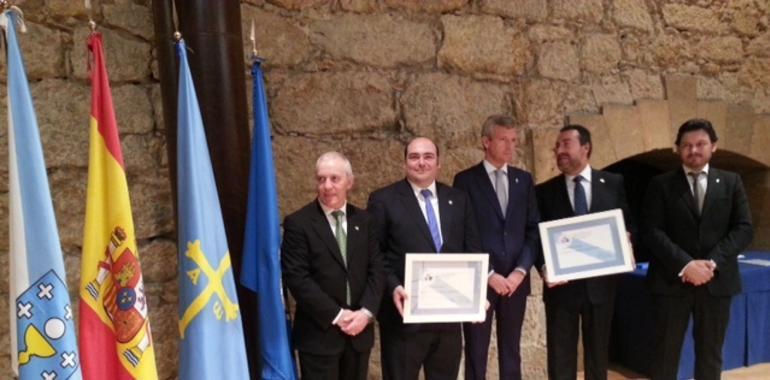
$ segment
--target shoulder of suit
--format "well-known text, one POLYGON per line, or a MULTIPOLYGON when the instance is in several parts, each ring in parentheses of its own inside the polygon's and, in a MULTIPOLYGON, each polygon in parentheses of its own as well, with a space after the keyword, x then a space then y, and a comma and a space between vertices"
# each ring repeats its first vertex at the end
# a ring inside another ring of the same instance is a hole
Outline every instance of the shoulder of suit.
POLYGON ((546 181, 541 183, 536 186, 536 191, 538 190, 542 190, 547 189, 551 187, 557 186, 560 183, 564 183, 564 176, 562 175, 558 175, 546 181))
POLYGON ((518 178, 527 179, 532 177, 531 173, 525 170, 515 167, 508 165, 508 172, 510 177, 512 175, 518 178))
MULTIPOLYGON (((624 180, 621 174, 605 171, 599 170, 595 170, 592 174, 597 180, 602 181, 610 181, 615 182, 624 180)), ((592 178, 592 182, 596 179, 592 178)))
POLYGON ((305 220, 313 216, 318 215, 322 215, 321 209, 316 200, 314 200, 299 209, 289 214, 285 217, 285 221, 292 221, 305 220))
POLYGON ((481 168, 482 171, 486 171, 485 170, 482 163, 480 163, 471 166, 457 173, 456 172, 455 178, 470 175, 475 171, 479 170, 481 168))
POLYGON ((380 188, 370 193, 370 198, 384 197, 389 195, 395 193, 400 186, 402 186, 405 181, 404 179, 400 180, 380 188))

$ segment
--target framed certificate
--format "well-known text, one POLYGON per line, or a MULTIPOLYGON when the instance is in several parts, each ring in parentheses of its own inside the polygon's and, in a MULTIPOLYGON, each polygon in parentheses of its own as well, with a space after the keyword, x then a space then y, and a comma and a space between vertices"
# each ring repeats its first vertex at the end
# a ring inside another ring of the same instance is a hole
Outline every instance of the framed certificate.
POLYGON ((546 268, 546 272, 549 282, 556 282, 593 277, 631 271, 634 269, 632 252, 628 239, 622 212, 619 208, 608 211, 540 223, 539 227, 546 268))
POLYGON ((429 254, 407 253, 405 267, 405 290, 408 296, 404 306, 404 323, 455 322, 481 321, 485 320, 488 264, 488 253, 450 254, 429 254))

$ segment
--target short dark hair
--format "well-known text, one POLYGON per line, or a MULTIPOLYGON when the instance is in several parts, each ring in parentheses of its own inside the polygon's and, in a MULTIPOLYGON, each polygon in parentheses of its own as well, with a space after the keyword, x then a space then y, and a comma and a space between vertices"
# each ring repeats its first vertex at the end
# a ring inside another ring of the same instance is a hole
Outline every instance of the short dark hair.
POLYGON ((592 151, 592 147, 591 134, 589 130, 585 127, 581 125, 577 124, 568 124, 560 129, 560 133, 569 131, 574 130, 578 132, 579 136, 579 141, 581 146, 589 144, 588 157, 590 158, 592 151))
POLYGON ((697 118, 693 118, 685 122, 680 126, 676 136, 675 145, 678 146, 680 145, 682 136, 686 133, 694 131, 701 130, 705 131, 708 135, 711 143, 715 143, 719 140, 712 124, 709 120, 697 118))
MULTIPOLYGON (((413 138, 407 142, 404 146, 404 159, 408 158, 407 157, 408 151, 408 146, 415 140, 421 137, 422 136, 418 136, 418 137, 413 138)), ((439 151, 439 146, 433 140, 426 138, 427 139, 433 144, 436 150, 436 154, 437 158, 440 156, 439 151)))

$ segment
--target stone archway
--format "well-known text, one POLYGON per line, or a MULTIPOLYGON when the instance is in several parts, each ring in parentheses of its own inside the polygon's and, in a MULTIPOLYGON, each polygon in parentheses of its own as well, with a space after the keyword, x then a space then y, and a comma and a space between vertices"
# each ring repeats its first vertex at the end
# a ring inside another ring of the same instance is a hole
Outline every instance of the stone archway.
MULTIPOLYGON (((632 105, 604 104, 599 114, 571 114, 566 117, 568 123, 582 124, 592 131, 593 146, 591 162, 594 167, 603 168, 624 161, 633 160, 657 167, 662 170, 668 170, 679 164, 672 152, 677 129, 685 121, 691 118, 700 117, 712 121, 719 137, 718 150, 714 157, 714 165, 739 172, 742 176, 747 189, 754 220, 755 237, 752 247, 770 250, 770 234, 761 232, 770 230, 770 218, 762 218, 770 212, 770 114, 756 114, 752 106, 741 104, 732 104, 721 100, 697 99, 697 80, 694 76, 674 75, 664 77, 666 100, 639 99, 632 105)), ((538 183, 559 174, 551 151, 559 131, 554 129, 533 130, 533 172, 538 183)))

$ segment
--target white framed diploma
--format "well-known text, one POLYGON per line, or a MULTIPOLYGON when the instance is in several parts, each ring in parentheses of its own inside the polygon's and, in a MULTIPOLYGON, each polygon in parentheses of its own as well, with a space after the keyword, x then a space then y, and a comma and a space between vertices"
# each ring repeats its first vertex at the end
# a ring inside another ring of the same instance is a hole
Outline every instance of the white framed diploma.
POLYGON ((623 214, 619 208, 613 210, 589 214, 540 223, 539 228, 546 267, 546 274, 549 282, 558 282, 633 271, 634 267, 633 255, 626 230, 623 214))
POLYGON ((407 296, 404 306, 403 323, 473 322, 484 321, 486 314, 486 300, 488 268, 488 253, 465 253, 439 254, 407 253, 405 263, 405 289, 407 296))

